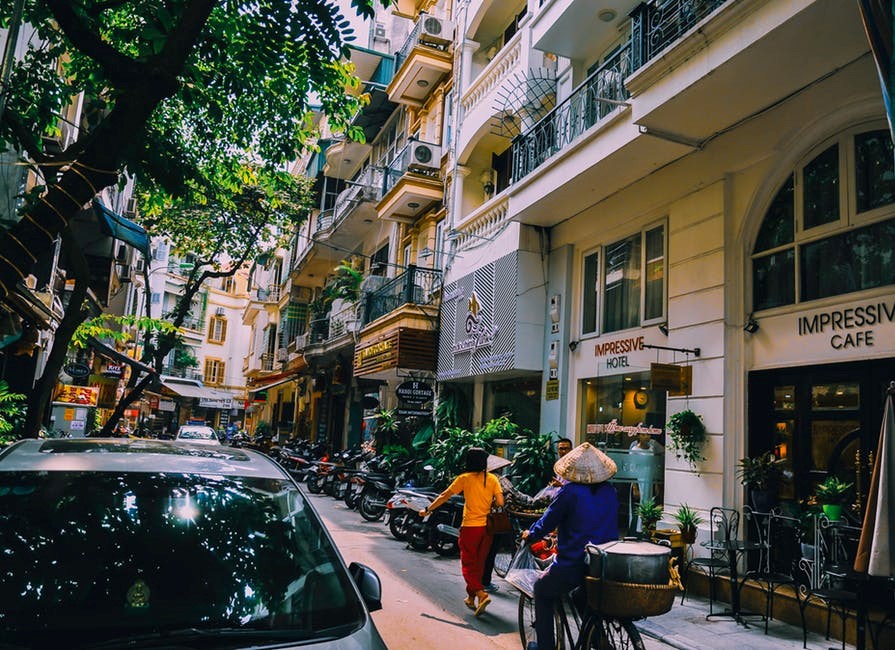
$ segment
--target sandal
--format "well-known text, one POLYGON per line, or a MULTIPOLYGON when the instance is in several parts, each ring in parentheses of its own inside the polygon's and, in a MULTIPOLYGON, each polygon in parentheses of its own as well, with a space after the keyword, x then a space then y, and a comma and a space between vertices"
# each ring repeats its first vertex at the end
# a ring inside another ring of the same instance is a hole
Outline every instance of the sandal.
POLYGON ((468 596, 463 602, 469 609, 474 610, 476 609, 475 598, 475 596, 468 596))
POLYGON ((475 616, 478 617, 485 611, 486 607, 490 604, 491 600, 490 596, 486 595, 484 598, 480 598, 480 599, 474 613, 475 616))

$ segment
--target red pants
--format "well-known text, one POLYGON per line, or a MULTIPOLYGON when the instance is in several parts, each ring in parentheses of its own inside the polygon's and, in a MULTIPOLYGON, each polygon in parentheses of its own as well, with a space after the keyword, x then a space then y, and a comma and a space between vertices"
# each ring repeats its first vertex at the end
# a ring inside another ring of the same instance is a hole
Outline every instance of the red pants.
POLYGON ((492 535, 487 534, 485 526, 470 527, 466 526, 460 528, 459 544, 462 574, 466 583, 467 595, 473 596, 483 589, 482 578, 485 564, 492 541, 492 535))

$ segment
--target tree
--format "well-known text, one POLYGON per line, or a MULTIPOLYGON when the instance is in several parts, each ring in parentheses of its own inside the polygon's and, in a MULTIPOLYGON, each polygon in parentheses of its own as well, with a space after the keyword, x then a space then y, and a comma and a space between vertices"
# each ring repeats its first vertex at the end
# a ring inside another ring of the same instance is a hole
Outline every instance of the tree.
MULTIPOLYGON (((102 189, 117 183, 124 169, 163 190, 147 195, 149 207, 162 208, 167 196, 222 201, 222 194, 240 183, 237 175, 247 161, 263 161, 270 169, 294 159, 310 139, 309 98, 314 96, 331 121, 355 138, 358 130, 345 127, 362 100, 344 91, 355 82, 349 65, 341 62, 352 34, 348 23, 330 0, 25 0, 23 20, 34 28, 42 42, 12 67, 5 107, 0 118, 0 142, 23 152, 36 171, 42 169, 44 183, 29 194, 21 221, 0 236, 0 299, 7 295, 64 230, 73 216, 102 189), (86 104, 76 140, 56 153, 42 137, 60 132, 64 107, 83 91, 86 104)), ((361 15, 372 16, 375 1, 387 5, 391 0, 352 0, 351 4, 361 15)), ((8 27, 15 0, 0 0, 0 27, 8 27)))
MULTIPOLYGON (((156 208, 150 206, 144 219, 150 232, 176 243, 175 252, 188 252, 196 258, 193 266, 186 272, 185 283, 174 307, 163 318, 173 326, 171 330, 147 331, 142 361, 152 366, 159 375, 168 354, 178 346, 181 337, 176 333, 189 315, 193 299, 209 279, 231 277, 251 259, 269 256, 291 236, 307 215, 312 199, 312 182, 306 177, 296 177, 284 172, 273 173, 258 167, 248 166, 237 175, 249 184, 232 188, 229 196, 224 194, 197 204, 193 195, 180 199, 168 199, 163 206, 156 208)), ((101 434, 106 436, 124 412, 156 378, 157 374, 143 374, 131 373, 126 394, 120 399, 101 434)), ((141 195, 152 195, 158 188, 146 187, 141 189, 141 195)))

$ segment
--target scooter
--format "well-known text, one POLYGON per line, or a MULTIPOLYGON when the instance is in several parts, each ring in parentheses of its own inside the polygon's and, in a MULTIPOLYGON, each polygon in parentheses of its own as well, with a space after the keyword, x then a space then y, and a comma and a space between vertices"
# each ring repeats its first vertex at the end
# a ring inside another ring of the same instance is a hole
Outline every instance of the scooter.
POLYGON ((423 551, 431 547, 438 555, 449 556, 456 554, 459 550, 459 535, 463 512, 464 500, 461 495, 454 495, 438 509, 429 514, 425 518, 421 518, 415 513, 416 521, 412 520, 408 523, 406 538, 409 546, 414 549, 423 551))

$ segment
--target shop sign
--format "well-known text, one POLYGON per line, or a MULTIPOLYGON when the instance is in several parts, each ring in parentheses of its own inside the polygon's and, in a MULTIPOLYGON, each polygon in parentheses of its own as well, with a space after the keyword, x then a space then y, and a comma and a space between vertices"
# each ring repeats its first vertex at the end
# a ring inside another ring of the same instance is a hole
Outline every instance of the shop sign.
POLYGON ((148 400, 149 408, 152 410, 159 410, 159 396, 149 396, 148 400))
POLYGON ((164 412, 175 412, 175 402, 171 400, 159 399, 157 410, 164 412))
POLYGON ((114 364, 108 363, 105 367, 102 372, 102 374, 108 377, 117 378, 122 378, 124 371, 123 365, 118 364, 114 364))
POLYGON ((559 399, 559 379, 551 379, 546 382, 545 396, 545 400, 555 400, 559 399))
POLYGON ((669 364, 651 363, 650 370, 651 388, 655 390, 667 390, 669 395, 676 396, 690 395, 692 392, 692 366, 682 366, 674 364, 669 364))
POLYGON ((797 327, 799 337, 817 334, 828 335, 830 347, 836 350, 873 347, 875 342, 874 330, 870 326, 881 325, 895 321, 895 303, 878 302, 851 307, 828 310, 798 317, 797 327))
POLYGON ((434 391, 430 385, 424 382, 418 381, 405 381, 396 388, 396 394, 399 399, 407 404, 416 405, 422 405, 434 399, 434 391))
POLYGON ((57 402, 71 404, 77 404, 87 406, 96 406, 98 401, 99 393, 99 388, 91 386, 82 386, 60 385, 54 401, 57 402))
POLYGON ((628 426, 618 424, 617 418, 607 423, 599 424, 591 423, 586 425, 586 434, 603 434, 626 433, 630 438, 643 434, 647 434, 653 436, 658 436, 663 433, 663 429, 640 423, 636 425, 628 426))
POLYGON ((409 416, 432 416, 432 409, 415 409, 397 408, 396 411, 397 415, 406 417, 409 416))
POLYGON ((224 409, 228 410, 232 408, 232 398, 229 397, 225 398, 199 398, 198 404, 201 408, 224 409))
POLYGON ((90 373, 90 368, 84 363, 68 363, 63 369, 65 373, 74 378, 80 378, 88 376, 90 373))

